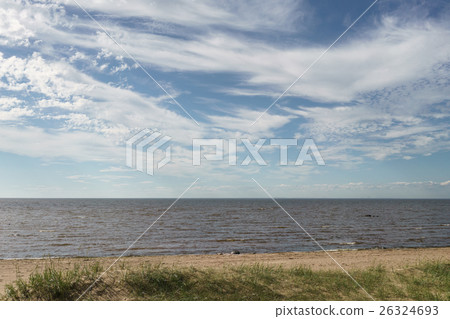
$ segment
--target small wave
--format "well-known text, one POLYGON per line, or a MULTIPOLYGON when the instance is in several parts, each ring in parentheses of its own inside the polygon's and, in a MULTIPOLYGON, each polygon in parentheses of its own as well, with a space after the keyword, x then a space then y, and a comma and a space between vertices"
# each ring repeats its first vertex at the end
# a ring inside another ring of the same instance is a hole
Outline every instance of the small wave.
POLYGON ((355 242, 342 242, 338 244, 342 245, 354 245, 357 243, 355 242))
POLYGON ((328 242, 329 245, 348 245, 351 246, 349 245, 361 244, 358 242, 339 242, 335 241, 333 242, 328 242))

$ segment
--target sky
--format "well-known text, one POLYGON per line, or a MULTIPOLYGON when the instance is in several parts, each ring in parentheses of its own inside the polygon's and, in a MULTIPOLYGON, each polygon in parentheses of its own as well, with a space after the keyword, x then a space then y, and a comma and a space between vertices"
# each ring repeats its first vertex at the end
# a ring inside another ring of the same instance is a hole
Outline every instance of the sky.
POLYGON ((450 3, 446 1, 354 0, 206 1, 84 0, 2 0, 0 6, 0 197, 116 197, 176 198, 198 179, 183 197, 268 197, 255 180, 273 197, 315 198, 450 198, 450 3), (125 144, 129 138, 146 128, 170 137, 171 161, 151 176, 126 165, 125 144), (192 139, 224 139, 224 160, 209 161, 203 156, 215 153, 213 148, 203 147, 201 165, 193 166, 192 139), (321 166, 313 155, 300 166, 295 162, 305 139, 312 139, 326 164, 321 166), (280 148, 269 143, 270 139, 297 139, 298 145, 288 147, 288 165, 280 165, 280 148), (260 153, 267 165, 258 165, 243 143, 244 138, 254 144, 264 138, 260 153), (237 140, 237 165, 229 166, 229 139, 237 140), (248 155, 251 162, 242 165, 248 155))

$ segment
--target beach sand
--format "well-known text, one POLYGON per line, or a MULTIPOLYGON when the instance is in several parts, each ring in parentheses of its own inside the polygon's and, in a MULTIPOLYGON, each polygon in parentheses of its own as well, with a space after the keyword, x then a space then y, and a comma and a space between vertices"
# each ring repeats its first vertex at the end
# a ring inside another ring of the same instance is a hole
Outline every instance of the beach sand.
MULTIPOLYGON (((381 265, 393 270, 402 269, 409 265, 413 265, 423 261, 431 261, 435 260, 450 261, 450 247, 442 248, 381 249, 361 250, 329 251, 329 256, 324 251, 312 252, 292 252, 261 254, 237 254, 215 255, 182 255, 162 256, 122 257, 110 270, 115 271, 123 265, 127 268, 134 269, 146 264, 180 267, 186 267, 193 266, 203 268, 211 267, 218 268, 225 266, 257 263, 267 265, 289 267, 302 266, 309 267, 314 270, 337 270, 341 268, 333 261, 333 257, 345 270, 361 269, 381 265)), ((79 264, 99 262, 105 269, 117 259, 113 257, 103 257, 101 258, 66 258, 44 259, 30 259, 0 260, 0 294, 4 292, 5 285, 12 282, 18 278, 26 278, 34 271, 39 271, 51 263, 56 267, 62 269, 72 268, 73 264, 79 264)))

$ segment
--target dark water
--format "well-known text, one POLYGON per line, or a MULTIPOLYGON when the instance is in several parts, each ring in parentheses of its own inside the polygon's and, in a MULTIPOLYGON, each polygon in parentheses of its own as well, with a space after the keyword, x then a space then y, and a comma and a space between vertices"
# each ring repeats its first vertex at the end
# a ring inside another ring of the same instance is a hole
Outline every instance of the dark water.
MULTIPOLYGON (((173 200, 165 199, 0 199, 0 258, 25 258, 55 256, 118 256, 163 213, 173 200)), ((180 201, 162 217, 155 224, 126 255, 189 254, 212 254, 237 250, 243 253, 256 253, 290 251, 310 251, 320 249, 272 200, 256 199, 185 199, 180 201)), ((281 205, 327 250, 389 247, 431 247, 450 246, 450 200, 394 200, 302 199, 298 200, 280 200, 281 205)))

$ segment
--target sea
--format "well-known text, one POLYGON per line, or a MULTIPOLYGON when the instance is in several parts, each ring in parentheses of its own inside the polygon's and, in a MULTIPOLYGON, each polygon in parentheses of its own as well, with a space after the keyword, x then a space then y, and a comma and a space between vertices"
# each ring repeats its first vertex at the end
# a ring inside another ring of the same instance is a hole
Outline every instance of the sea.
POLYGON ((215 254, 235 252, 246 253, 265 253, 303 251, 334 250, 418 247, 450 247, 450 200, 422 199, 277 199, 283 209, 270 199, 181 199, 168 209, 175 199, 0 199, 0 259, 63 257, 85 256, 90 257, 110 256, 135 255, 215 254))

